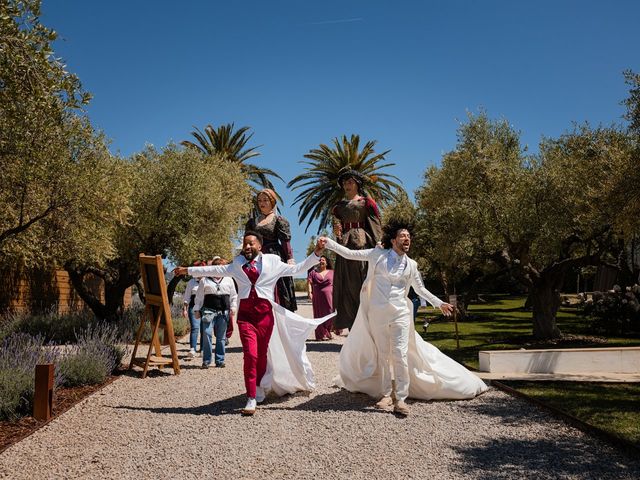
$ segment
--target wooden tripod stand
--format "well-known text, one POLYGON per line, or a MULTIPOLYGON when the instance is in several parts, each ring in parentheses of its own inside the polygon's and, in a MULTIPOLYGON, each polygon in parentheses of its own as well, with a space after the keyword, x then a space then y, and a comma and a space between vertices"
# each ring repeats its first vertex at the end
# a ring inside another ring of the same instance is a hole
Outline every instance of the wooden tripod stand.
POLYGON ((169 303, 167 293, 161 256, 147 256, 139 254, 140 268, 145 294, 146 304, 136 336, 135 344, 129 368, 131 370, 135 364, 143 368, 142 378, 146 377, 149 367, 162 367, 171 364, 175 373, 179 375, 180 371, 169 303), (147 321, 150 323, 152 334, 146 358, 135 358, 147 321), (171 358, 163 357, 159 337, 160 326, 164 329, 164 341, 169 345, 171 352, 171 358), (155 355, 151 354, 155 348, 155 355))

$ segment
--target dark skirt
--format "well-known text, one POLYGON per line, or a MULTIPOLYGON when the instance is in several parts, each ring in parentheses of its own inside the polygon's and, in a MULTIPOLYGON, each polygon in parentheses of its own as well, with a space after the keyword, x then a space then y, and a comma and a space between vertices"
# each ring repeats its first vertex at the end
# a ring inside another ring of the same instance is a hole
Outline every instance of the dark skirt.
POLYGON ((360 292, 367 273, 367 262, 350 260, 337 256, 336 261, 334 278, 333 295, 334 308, 337 313, 333 320, 334 329, 352 328, 360 303, 360 292))

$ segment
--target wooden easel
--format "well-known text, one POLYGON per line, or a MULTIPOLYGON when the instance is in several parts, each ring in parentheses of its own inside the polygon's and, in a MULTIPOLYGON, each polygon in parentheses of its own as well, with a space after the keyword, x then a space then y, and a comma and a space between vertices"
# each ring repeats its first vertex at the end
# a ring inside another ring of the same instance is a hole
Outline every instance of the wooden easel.
POLYGON ((143 368, 141 377, 145 378, 150 367, 157 367, 161 368, 171 363, 175 374, 179 375, 180 371, 169 303, 167 293, 161 255, 147 256, 139 254, 141 276, 145 293, 146 304, 136 336, 136 340, 129 368, 130 369, 137 365, 143 368), (151 323, 152 335, 146 358, 136 358, 136 353, 144 331, 147 320, 151 323), (169 345, 171 352, 171 358, 162 357, 161 345, 159 339, 159 330, 162 325, 164 329, 164 341, 169 345), (154 348, 156 355, 151 355, 154 348))

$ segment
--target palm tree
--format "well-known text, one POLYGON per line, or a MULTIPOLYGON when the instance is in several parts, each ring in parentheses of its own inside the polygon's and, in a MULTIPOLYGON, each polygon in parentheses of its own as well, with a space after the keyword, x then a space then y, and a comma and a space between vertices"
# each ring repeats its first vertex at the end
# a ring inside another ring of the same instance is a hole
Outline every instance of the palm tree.
MULTIPOLYGON (((192 142, 187 140, 180 142, 184 147, 197 149, 206 156, 218 155, 231 162, 239 163, 243 172, 247 175, 249 181, 263 188, 275 189, 268 177, 272 176, 282 180, 280 176, 271 169, 259 167, 246 161, 260 155, 256 147, 245 147, 254 133, 247 134, 250 127, 242 127, 234 132, 234 122, 215 128, 211 125, 207 125, 203 132, 194 126, 195 131, 190 133, 198 142, 192 142)), ((257 189, 252 185, 250 185, 255 194, 257 189)))
POLYGON ((375 154, 374 147, 377 141, 369 141, 360 149, 360 135, 351 135, 349 140, 344 134, 341 139, 333 138, 333 148, 323 144, 303 156, 309 160, 299 162, 308 165, 306 172, 293 178, 287 186, 293 190, 303 189, 294 200, 293 205, 299 203, 299 220, 301 224, 308 218, 305 233, 314 220, 319 220, 318 232, 329 227, 331 207, 343 198, 343 191, 338 182, 339 175, 350 169, 357 171, 364 177, 363 193, 375 199, 382 207, 395 199, 399 192, 403 192, 403 187, 393 180, 401 181, 396 176, 379 172, 384 168, 395 165, 391 163, 380 164, 389 150, 379 154, 375 154))

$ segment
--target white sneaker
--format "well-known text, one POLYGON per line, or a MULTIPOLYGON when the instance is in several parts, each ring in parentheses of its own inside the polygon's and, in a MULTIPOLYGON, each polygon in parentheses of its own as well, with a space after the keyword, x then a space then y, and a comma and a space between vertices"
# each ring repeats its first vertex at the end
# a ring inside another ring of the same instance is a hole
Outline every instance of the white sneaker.
POLYGON ((252 415, 254 414, 256 409, 257 403, 255 398, 247 398, 247 403, 244 409, 240 412, 244 415, 252 415))
POLYGON ((255 399, 257 403, 262 403, 265 399, 265 393, 263 388, 259 386, 257 386, 256 389, 256 395, 255 399))
POLYGON ((192 359, 196 357, 196 353, 194 349, 190 349, 189 353, 187 354, 187 358, 192 359))

